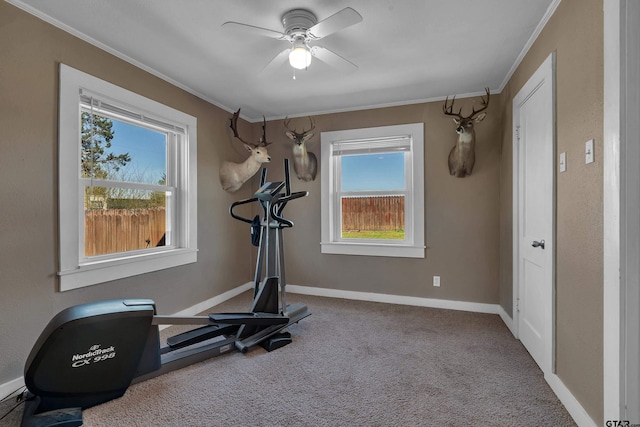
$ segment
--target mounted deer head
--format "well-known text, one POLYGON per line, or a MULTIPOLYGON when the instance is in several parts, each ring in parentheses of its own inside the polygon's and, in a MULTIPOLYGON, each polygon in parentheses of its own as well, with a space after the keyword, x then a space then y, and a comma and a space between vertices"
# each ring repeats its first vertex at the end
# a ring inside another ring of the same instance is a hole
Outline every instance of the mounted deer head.
POLYGON ((486 87, 486 99, 482 96, 481 101, 482 108, 476 111, 474 106, 471 114, 465 118, 461 113, 462 108, 456 113, 453 112, 453 107, 455 100, 455 95, 450 105, 448 105, 448 96, 443 106, 443 111, 445 115, 455 116, 453 120, 457 126, 456 131, 458 135, 457 142, 449 153, 448 162, 450 174, 459 177, 464 177, 471 174, 475 161, 475 134, 474 125, 484 119, 487 115, 483 111, 488 108, 490 97, 490 90, 486 87))
POLYGON ((268 153, 266 147, 269 143, 266 138, 266 120, 263 116, 263 133, 258 143, 251 143, 246 141, 239 136, 237 129, 237 120, 240 113, 240 109, 234 113, 230 121, 230 127, 234 133, 234 137, 240 140, 245 148, 251 154, 242 164, 225 161, 221 165, 219 173, 220 181, 224 190, 230 192, 235 192, 258 171, 263 163, 271 162, 271 158, 268 153))
POLYGON ((293 149, 293 160, 294 170, 298 178, 304 181, 310 181, 315 180, 317 169, 317 159, 314 153, 307 151, 306 142, 314 136, 313 130, 316 128, 312 117, 309 115, 310 126, 311 126, 309 130, 304 130, 299 134, 296 129, 289 128, 289 119, 285 117, 284 124, 287 131, 285 131, 285 135, 294 142, 293 149))

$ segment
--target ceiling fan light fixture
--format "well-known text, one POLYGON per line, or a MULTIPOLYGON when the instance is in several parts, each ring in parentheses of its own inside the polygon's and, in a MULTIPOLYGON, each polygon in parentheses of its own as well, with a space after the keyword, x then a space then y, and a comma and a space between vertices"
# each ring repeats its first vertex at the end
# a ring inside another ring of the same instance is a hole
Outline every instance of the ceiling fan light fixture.
POLYGON ((293 47, 289 54, 289 62, 292 67, 298 69, 306 69, 310 64, 312 59, 312 55, 309 49, 306 45, 303 39, 297 39, 294 43, 293 47))

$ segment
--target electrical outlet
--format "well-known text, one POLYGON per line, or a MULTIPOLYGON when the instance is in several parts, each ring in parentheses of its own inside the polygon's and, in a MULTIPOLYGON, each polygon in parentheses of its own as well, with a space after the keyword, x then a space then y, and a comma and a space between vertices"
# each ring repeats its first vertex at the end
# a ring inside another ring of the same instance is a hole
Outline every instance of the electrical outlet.
POLYGON ((433 286, 435 287, 439 287, 440 285, 440 276, 433 276, 433 286))

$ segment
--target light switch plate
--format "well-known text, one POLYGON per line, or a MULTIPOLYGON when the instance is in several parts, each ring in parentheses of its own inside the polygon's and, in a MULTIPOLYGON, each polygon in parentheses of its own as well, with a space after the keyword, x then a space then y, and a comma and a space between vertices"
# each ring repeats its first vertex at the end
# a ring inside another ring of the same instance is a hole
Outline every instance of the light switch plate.
POLYGON ((562 152, 561 154, 560 152, 559 167, 560 172, 566 172, 567 165, 566 161, 566 152, 562 152))
POLYGON ((585 164, 593 163, 594 161, 594 140, 592 139, 585 143, 585 164))

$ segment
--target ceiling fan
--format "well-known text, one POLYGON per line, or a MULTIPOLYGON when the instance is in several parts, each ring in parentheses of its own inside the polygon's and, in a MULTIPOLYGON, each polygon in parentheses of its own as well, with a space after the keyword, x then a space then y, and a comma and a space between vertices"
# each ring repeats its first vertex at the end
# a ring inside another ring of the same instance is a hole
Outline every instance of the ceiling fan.
POLYGON ((319 22, 316 17, 311 11, 304 9, 295 9, 287 11, 282 17, 283 32, 236 22, 226 22, 221 26, 226 29, 238 30, 256 35, 273 38, 289 42, 290 46, 276 55, 267 65, 263 71, 267 71, 280 66, 288 56, 290 65, 297 69, 308 69, 313 56, 332 66, 343 69, 358 69, 356 65, 334 52, 322 46, 309 44, 362 21, 362 16, 352 8, 347 7, 319 22))

